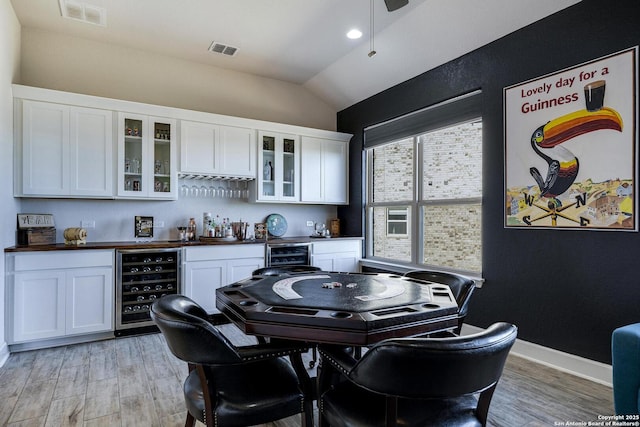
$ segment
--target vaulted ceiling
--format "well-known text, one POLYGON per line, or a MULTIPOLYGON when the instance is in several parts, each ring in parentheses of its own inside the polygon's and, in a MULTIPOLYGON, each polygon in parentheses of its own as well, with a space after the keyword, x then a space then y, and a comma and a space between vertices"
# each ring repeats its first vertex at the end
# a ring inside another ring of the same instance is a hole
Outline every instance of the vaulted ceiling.
POLYGON ((393 12, 388 12, 382 0, 66 0, 67 6, 56 0, 10 0, 22 26, 137 48, 214 66, 286 81, 302 85, 336 109, 340 110, 385 89, 444 63, 573 4, 580 0, 410 0, 408 5, 393 12), (102 20, 105 25, 94 25, 62 17, 61 11, 74 13, 83 3, 90 19, 102 20), (231 56, 208 51, 213 42, 236 48, 237 52, 231 56), (364 33, 360 40, 349 40, 345 34, 355 26, 364 33), (372 50, 371 29, 371 4, 373 4, 373 48, 377 53, 371 57, 368 53, 372 50))

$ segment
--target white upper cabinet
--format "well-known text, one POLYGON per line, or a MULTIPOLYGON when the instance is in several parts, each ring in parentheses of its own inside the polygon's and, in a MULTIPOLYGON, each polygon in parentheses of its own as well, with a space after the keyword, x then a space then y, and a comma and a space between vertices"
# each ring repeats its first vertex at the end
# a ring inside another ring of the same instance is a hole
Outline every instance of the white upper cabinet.
POLYGON ((251 186, 251 201, 261 202, 327 204, 348 204, 347 188, 348 170, 348 141, 351 135, 331 131, 99 97, 12 84, 14 100, 14 191, 15 197, 175 200, 178 194, 178 177, 203 178, 243 181, 255 181, 251 186))
POLYGON ((258 138, 261 146, 258 156, 259 171, 255 187, 255 201, 264 202, 300 202, 300 141, 297 135, 282 134, 273 132, 259 131, 258 138))
POLYGON ((181 153, 180 172, 184 174, 214 174, 218 170, 220 162, 218 158, 219 148, 219 126, 207 123, 184 121, 180 123, 181 129, 181 153))
POLYGON ((103 196, 108 197, 113 195, 113 146, 112 125, 113 113, 109 111, 77 107, 71 107, 70 112, 70 154, 72 167, 69 176, 72 195, 81 196, 103 196))
POLYGON ((256 131, 252 129, 224 126, 220 126, 220 157, 219 174, 226 176, 256 178, 256 160, 257 154, 256 131))
POLYGON ((231 177, 256 178, 256 133, 254 129, 218 125, 209 123, 186 121, 182 120, 181 125, 181 159, 180 174, 209 175, 231 177))
POLYGON ((348 204, 348 142, 307 136, 303 136, 301 142, 301 202, 306 203, 331 204, 348 204))
POLYGON ((108 198, 113 197, 113 146, 112 125, 113 115, 111 111, 44 102, 25 100, 22 103, 21 155, 22 165, 21 185, 17 180, 15 188, 16 195, 28 196, 108 198))
POLYGON ((176 131, 176 120, 126 113, 118 113, 118 197, 127 198, 150 199, 167 199, 172 200, 177 198, 177 173, 176 164, 177 152, 176 131))

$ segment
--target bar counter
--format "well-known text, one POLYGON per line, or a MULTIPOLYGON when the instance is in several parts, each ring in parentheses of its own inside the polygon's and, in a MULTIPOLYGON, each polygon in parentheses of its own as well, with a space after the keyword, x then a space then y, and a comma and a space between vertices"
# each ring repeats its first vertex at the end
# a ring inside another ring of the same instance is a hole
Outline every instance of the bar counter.
POLYGON ((151 249, 200 246, 221 245, 230 245, 280 243, 307 243, 317 241, 328 241, 362 239, 361 237, 353 236, 343 236, 327 238, 317 238, 306 236, 299 236, 297 237, 292 237, 246 240, 231 240, 222 238, 218 239, 208 239, 204 241, 196 241, 184 242, 179 240, 153 241, 126 241, 104 242, 89 242, 79 245, 67 245, 63 243, 23 246, 15 246, 4 248, 5 253, 18 252, 33 252, 46 251, 69 250, 106 249, 151 249))

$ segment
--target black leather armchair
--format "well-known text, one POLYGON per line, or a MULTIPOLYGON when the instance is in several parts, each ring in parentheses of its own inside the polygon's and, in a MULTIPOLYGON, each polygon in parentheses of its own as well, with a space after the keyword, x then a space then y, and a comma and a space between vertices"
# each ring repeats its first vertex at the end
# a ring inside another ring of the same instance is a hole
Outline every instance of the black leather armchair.
POLYGON ((161 331, 172 353, 180 359, 188 363, 189 373, 184 384, 184 395, 188 412, 185 426, 194 426, 196 419, 208 426, 247 426, 265 423, 302 413, 302 426, 313 426, 313 412, 311 383, 300 358, 300 353, 307 351, 307 346, 281 341, 274 341, 267 344, 236 347, 208 321, 206 311, 189 298, 179 295, 167 295, 158 300, 151 306, 151 316, 161 331), (299 359, 292 365, 283 355, 299 359))
POLYGON ((319 372, 319 405, 320 426, 344 427, 413 426, 482 426, 486 424, 491 399, 502 372, 508 353, 516 338, 517 328, 509 323, 496 323, 478 334, 443 338, 402 338, 383 341, 373 346, 359 359, 354 359, 348 351, 338 346, 320 345, 319 350, 321 361, 319 372))
POLYGON ((459 308, 458 315, 458 326, 454 332, 459 336, 463 324, 467 314, 471 298, 476 286, 474 281, 465 277, 451 273, 431 271, 427 270, 416 270, 405 273, 405 277, 413 278, 426 281, 440 283, 448 285, 451 290, 459 308))
MULTIPOLYGON (((283 266, 278 266, 266 267, 255 270, 252 272, 252 276, 269 276, 292 275, 311 273, 321 271, 319 267, 308 265, 287 265, 283 266)), ((312 359, 309 363, 309 368, 313 368, 317 362, 317 350, 314 345, 312 348, 312 359)))

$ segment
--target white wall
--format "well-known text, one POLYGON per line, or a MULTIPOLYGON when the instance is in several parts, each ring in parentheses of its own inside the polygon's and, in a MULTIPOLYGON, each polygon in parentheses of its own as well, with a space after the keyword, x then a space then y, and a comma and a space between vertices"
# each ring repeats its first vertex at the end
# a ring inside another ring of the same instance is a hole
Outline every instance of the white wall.
POLYGON ((263 120, 330 130, 336 130, 336 111, 302 86, 285 82, 232 71, 143 51, 29 28, 22 28, 21 84, 99 96, 263 120))
MULTIPOLYGON (((335 130, 336 111, 301 86, 168 57, 148 52, 24 27, 22 31, 20 58, 21 62, 20 84, 38 87, 214 113, 329 130, 335 130)), ((336 215, 336 208, 328 206, 305 206, 252 204, 235 200, 205 200, 184 198, 174 202, 102 201, 21 199, 19 212, 52 213, 56 222, 58 243, 63 241, 62 232, 66 227, 79 227, 83 220, 94 220, 97 228, 88 230, 88 241, 107 241, 134 240, 133 219, 135 215, 150 215, 157 221, 164 221, 166 227, 155 230, 154 239, 163 240, 174 239, 178 236, 175 227, 186 224, 190 217, 195 217, 199 225, 204 211, 235 220, 241 219, 251 223, 262 222, 269 213, 281 213, 289 222, 288 235, 307 235, 312 231, 306 227, 307 219, 325 223, 336 215)))
MULTIPOLYGON (((0 218, 2 222, 0 237, 3 247, 10 246, 15 243, 15 220, 18 209, 18 202, 13 198, 11 185, 13 173, 13 103, 11 89, 11 84, 19 81, 20 26, 9 0, 0 0, 0 154, 0 182, 6 183, 0 186, 0 218)), ((8 355, 8 351, 5 341, 4 324, 5 290, 4 279, 0 281, 0 367, 8 355)), ((0 277, 4 278, 5 270, 4 255, 0 260, 0 277)))
POLYGON ((176 201, 68 200, 25 199, 22 203, 22 213, 50 213, 54 215, 57 232, 57 242, 63 242, 63 229, 70 227, 80 227, 83 220, 95 220, 96 229, 87 229, 87 240, 95 242, 124 241, 134 241, 134 215, 154 216, 154 222, 163 221, 166 227, 154 229, 154 240, 177 240, 177 226, 186 226, 190 217, 195 217, 199 234, 201 230, 203 212, 208 212, 233 221, 242 220, 249 223, 264 222, 266 216, 272 213, 278 213, 284 216, 288 224, 286 236, 309 236, 313 229, 305 226, 307 220, 328 224, 328 219, 336 217, 336 207, 330 206, 270 204, 257 204, 233 199, 217 200, 193 198, 184 198, 176 201))

